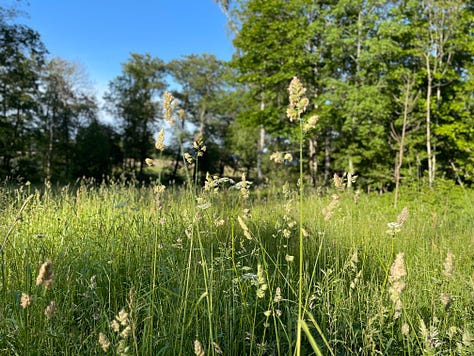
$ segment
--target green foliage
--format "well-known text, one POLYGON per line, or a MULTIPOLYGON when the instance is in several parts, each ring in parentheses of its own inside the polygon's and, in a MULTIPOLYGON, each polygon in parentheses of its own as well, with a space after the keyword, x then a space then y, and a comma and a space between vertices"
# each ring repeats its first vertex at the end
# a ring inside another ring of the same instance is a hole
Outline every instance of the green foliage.
POLYGON ((123 148, 126 156, 130 161, 130 167, 133 171, 136 164, 139 168, 139 177, 143 172, 145 159, 151 150, 153 141, 153 126, 161 116, 158 96, 163 93, 166 86, 164 79, 165 75, 165 64, 160 58, 153 58, 148 54, 143 54, 132 53, 130 59, 122 65, 122 74, 109 83, 109 89, 104 98, 107 103, 109 111, 120 119, 123 138, 123 148))

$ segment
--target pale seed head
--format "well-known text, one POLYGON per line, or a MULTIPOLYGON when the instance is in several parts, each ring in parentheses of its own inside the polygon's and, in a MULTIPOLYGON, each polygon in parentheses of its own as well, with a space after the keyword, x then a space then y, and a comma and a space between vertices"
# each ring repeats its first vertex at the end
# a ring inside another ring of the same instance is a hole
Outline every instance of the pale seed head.
POLYGON ((33 301, 33 297, 25 293, 22 293, 21 300, 21 306, 24 310, 25 309, 31 305, 33 301))
POLYGON ((199 340, 195 340, 194 343, 194 354, 197 356, 204 356, 205 354, 205 352, 201 343, 199 340))
POLYGON ((156 140, 155 144, 155 148, 161 151, 162 153, 165 149, 166 148, 164 144, 164 129, 162 128, 159 133, 156 140))
POLYGON ((110 346, 110 343, 107 337, 101 331, 99 334, 99 344, 105 353, 106 352, 107 352, 110 346))
POLYGON ((42 285, 49 289, 52 286, 54 274, 52 268, 52 261, 48 260, 41 265, 36 281, 36 285, 42 285))
POLYGON ((44 313, 48 320, 49 319, 50 319, 54 313, 56 309, 56 303, 53 301, 52 300, 45 310, 45 312, 44 313))
POLYGON ((451 278, 453 273, 454 265, 454 255, 449 251, 447 254, 445 261, 443 265, 443 273, 447 278, 451 278))

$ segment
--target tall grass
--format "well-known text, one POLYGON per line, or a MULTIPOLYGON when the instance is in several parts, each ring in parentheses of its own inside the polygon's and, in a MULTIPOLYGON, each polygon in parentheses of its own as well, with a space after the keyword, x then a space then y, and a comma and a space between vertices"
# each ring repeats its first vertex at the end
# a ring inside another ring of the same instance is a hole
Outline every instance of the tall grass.
POLYGON ((396 222, 400 212, 392 208, 390 195, 362 195, 356 204, 353 191, 337 191, 340 197, 331 217, 325 220, 322 210, 332 202, 331 194, 321 196, 307 191, 300 210, 298 187, 287 187, 256 205, 256 195, 243 200, 241 191, 220 187, 218 192, 204 190, 198 194, 206 202, 189 199, 189 191, 166 191, 161 193, 162 210, 157 204, 157 194, 153 187, 127 186, 118 183, 108 187, 98 187, 84 183, 77 188, 35 190, 2 188, 1 197, 0 232, 4 238, 1 253, 0 352, 6 354, 102 354, 99 333, 110 342, 108 352, 135 354, 192 354, 197 339, 206 354, 244 355, 249 354, 292 354, 297 346, 300 270, 299 215, 302 211, 304 253, 301 283, 304 314, 300 351, 304 355, 319 351, 323 354, 468 354, 472 353, 473 317, 473 208, 465 205, 465 197, 474 198, 473 192, 458 192, 452 188, 450 197, 434 192, 415 194, 405 192, 409 217, 399 231, 389 235, 387 223, 396 222), (396 308, 390 294, 390 273, 396 254, 403 252, 406 272, 404 289, 400 292, 401 314, 395 318, 396 308), (36 285, 39 267, 49 259, 54 273, 52 286, 36 285), (116 332, 111 326, 123 309, 128 320, 116 332), (44 312, 53 300, 57 306, 49 319, 44 312), (32 303, 22 308, 22 293, 32 297, 32 303), (446 273, 448 254, 454 266, 446 273))

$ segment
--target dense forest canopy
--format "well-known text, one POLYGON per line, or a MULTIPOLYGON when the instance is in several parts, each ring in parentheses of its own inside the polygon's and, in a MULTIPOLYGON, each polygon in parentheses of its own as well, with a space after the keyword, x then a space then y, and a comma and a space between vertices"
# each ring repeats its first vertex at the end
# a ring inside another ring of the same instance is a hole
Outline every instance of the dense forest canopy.
POLYGON ((441 178, 469 185, 474 184, 474 69, 473 2, 465 0, 237 0, 216 2, 227 16, 236 52, 230 62, 221 61, 212 54, 190 54, 166 63, 147 54, 132 53, 122 67, 122 74, 110 81, 105 98, 106 108, 100 108, 97 99, 83 83, 79 66, 59 58, 50 58, 38 32, 18 22, 14 9, 0 7, 0 178, 68 182, 83 176, 99 179, 125 173, 136 173, 141 180, 157 172, 145 166, 147 158, 160 157, 162 164, 160 175, 163 183, 178 182, 183 174, 183 155, 199 137, 207 147, 198 167, 203 176, 208 172, 221 175, 245 173, 260 182, 282 179, 297 166, 296 158, 285 163, 290 169, 282 173, 278 163, 269 160, 273 152, 297 153, 296 127, 287 121, 288 85, 296 75, 306 88, 310 103, 304 120, 317 120, 315 127, 305 133, 303 158, 308 182, 316 186, 326 185, 334 173, 358 175, 361 186, 374 189, 398 189, 400 184, 425 183, 431 185, 441 178), (180 88, 173 91, 178 119, 171 128, 164 124, 162 97, 170 87, 170 80, 180 88), (166 126, 167 148, 161 155, 154 147, 155 137, 166 126), (98 119, 99 110, 107 110, 115 119, 115 125, 105 124, 98 119))

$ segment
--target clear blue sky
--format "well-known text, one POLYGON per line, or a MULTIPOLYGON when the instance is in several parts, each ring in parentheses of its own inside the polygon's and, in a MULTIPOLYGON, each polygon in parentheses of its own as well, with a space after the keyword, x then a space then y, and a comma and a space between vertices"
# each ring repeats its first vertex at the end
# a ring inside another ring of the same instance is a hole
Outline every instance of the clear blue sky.
POLYGON ((149 53, 166 61, 189 54, 212 53, 221 59, 229 60, 233 51, 231 41, 227 34, 226 19, 214 0, 29 0, 29 6, 22 7, 30 16, 17 19, 39 32, 51 56, 58 56, 64 59, 83 64, 100 97, 108 82, 121 73, 121 63, 126 62, 131 52, 149 53))

